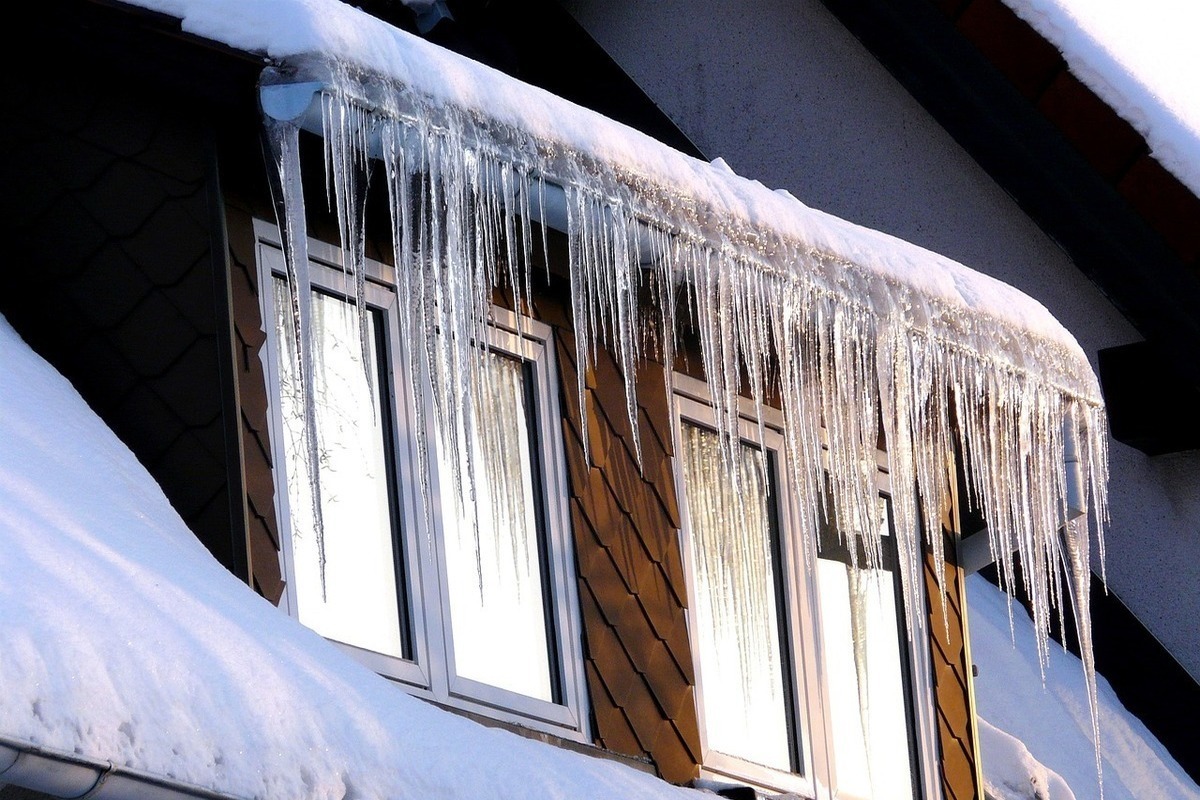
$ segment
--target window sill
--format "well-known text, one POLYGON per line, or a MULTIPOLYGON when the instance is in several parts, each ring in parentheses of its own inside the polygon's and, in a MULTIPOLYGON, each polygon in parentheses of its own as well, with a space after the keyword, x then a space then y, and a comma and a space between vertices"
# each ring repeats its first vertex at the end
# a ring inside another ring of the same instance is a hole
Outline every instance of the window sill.
POLYGON ((563 749, 601 759, 616 762, 650 775, 657 774, 653 764, 648 760, 614 752, 596 745, 529 727, 518 723, 503 720, 429 699, 421 698, 441 709, 466 718, 485 726, 505 730, 525 738, 545 743, 563 749))

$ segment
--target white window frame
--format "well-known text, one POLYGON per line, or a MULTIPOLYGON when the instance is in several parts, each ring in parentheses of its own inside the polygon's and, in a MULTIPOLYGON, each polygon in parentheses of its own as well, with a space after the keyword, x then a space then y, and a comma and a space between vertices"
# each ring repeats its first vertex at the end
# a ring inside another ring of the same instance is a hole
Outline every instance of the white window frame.
MULTIPOLYGON (((830 694, 822 659, 823 644, 816 582, 805 567, 802 546, 793 532, 801 529, 797 499, 781 477, 787 474, 782 412, 763 406, 761 426, 752 401, 743 398, 739 406, 739 436, 743 442, 770 452, 775 462, 776 484, 772 487, 779 527, 779 547, 785 597, 777 599, 785 613, 789 636, 787 657, 793 691, 793 729, 800 736, 799 749, 803 764, 803 773, 787 773, 709 749, 707 740, 702 694, 704 670, 696 650, 692 649, 697 683, 696 698, 702 753, 701 776, 720 781, 737 781, 767 792, 789 792, 819 800, 860 800, 838 789, 831 717, 826 711, 830 694)), ((927 615, 918 612, 907 646, 912 695, 913 731, 917 747, 917 778, 922 800, 936 800, 942 796, 938 768, 939 752, 927 615)), ((674 433, 678 447, 683 422, 715 429, 713 401, 706 382, 675 372, 672 402, 674 433)), ((692 627, 691 609, 696 607, 694 563, 689 542, 690 528, 682 468, 676 462, 674 472, 681 513, 680 542, 689 602, 688 623, 692 627)), ((892 495, 885 453, 877 452, 876 488, 882 497, 892 495)), ((827 443, 822 444, 823 467, 829 468, 827 443)))
MULTIPOLYGON (((406 557, 396 580, 405 584, 412 659, 402 659, 329 640, 372 670, 398 682, 410 693, 437 703, 585 743, 591 742, 573 542, 571 534, 565 457, 562 445, 556 362, 550 327, 496 306, 490 310, 488 347, 531 366, 536 386, 531 426, 535 427, 541 501, 547 584, 543 587, 551 612, 550 634, 554 640, 552 674, 557 676, 560 702, 549 702, 454 675, 445 561, 442 555, 443 527, 440 507, 435 499, 428 515, 423 512, 417 472, 419 439, 412 420, 407 358, 400 345, 397 302, 392 267, 367 259, 367 303, 384 316, 388 362, 379 379, 389 393, 394 435, 391 456, 397 484, 393 489, 399 506, 399 545, 406 557), (426 535, 426 518, 432 518, 433 535, 426 535)), ((260 305, 266 341, 261 353, 268 389, 268 425, 274 460, 275 504, 281 542, 280 560, 286 585, 280 607, 298 620, 282 414, 280 406, 279 347, 273 325, 275 277, 284 277, 285 264, 279 232, 274 224, 254 220, 260 305)), ((342 269, 340 248, 310 238, 308 247, 312 285, 335 295, 354 297, 353 280, 342 269)), ((431 451, 426 459, 433 494, 440 488, 436 456, 431 451)), ((425 440, 431 448, 436 437, 431 418, 425 440)))

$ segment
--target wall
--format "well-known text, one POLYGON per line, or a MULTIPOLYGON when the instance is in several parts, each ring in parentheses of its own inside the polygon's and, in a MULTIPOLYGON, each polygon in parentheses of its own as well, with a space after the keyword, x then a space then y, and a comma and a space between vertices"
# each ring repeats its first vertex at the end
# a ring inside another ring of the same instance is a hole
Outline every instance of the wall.
MULTIPOLYGON (((70 62, 18 72, 13 81, 1 135, 5 157, 0 164, 0 228, 8 245, 0 310, 27 342, 62 373, 150 471, 183 519, 220 562, 239 575, 246 569, 241 533, 226 418, 231 408, 226 341, 223 272, 213 267, 210 197, 210 132, 201 116, 185 99, 167 98, 161 88, 102 61, 83 74, 70 62)), ((22 33, 31 41, 56 36, 34 22, 22 33)))
MULTIPOLYGON (((935 250, 1003 280, 1038 299, 1073 332, 1094 362, 1097 350, 1141 338, 1067 257, 927 114, 817 0, 768 0, 752 6, 717 2, 564 0, 564 5, 704 153, 723 157, 738 173, 789 191, 807 204, 935 250)), ((1200 579, 1200 455, 1194 452, 1152 458, 1112 441, 1110 493, 1112 520, 1108 535, 1108 584, 1195 678, 1200 679, 1200 595, 1194 589, 1200 579)))

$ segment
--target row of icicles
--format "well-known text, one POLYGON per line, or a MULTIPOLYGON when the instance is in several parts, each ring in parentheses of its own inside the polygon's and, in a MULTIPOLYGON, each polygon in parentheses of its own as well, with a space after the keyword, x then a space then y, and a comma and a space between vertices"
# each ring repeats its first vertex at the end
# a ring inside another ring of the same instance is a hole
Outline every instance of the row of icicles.
MULTIPOLYGON (((565 192, 571 299, 582 413, 585 371, 595 347, 609 347, 623 375, 630 426, 638 430, 637 369, 645 354, 673 366, 680 334, 697 340, 727 474, 735 481, 739 423, 748 398, 759 426, 768 403, 782 411, 786 479, 800 511, 798 536, 806 564, 812 568, 821 519, 832 519, 854 555, 862 547, 868 567, 879 563, 882 547, 877 517, 877 445, 885 444, 906 620, 923 613, 922 564, 927 547, 941 581, 945 562, 942 510, 952 507, 959 473, 986 523, 991 551, 1006 586, 1021 586, 1031 600, 1041 660, 1047 663, 1052 610, 1072 601, 1091 701, 1094 734, 1099 742, 1089 610, 1089 519, 1068 520, 1063 457, 1070 437, 1079 454, 1095 521, 1104 522, 1107 472, 1104 408, 1096 399, 1062 388, 1061 376, 1074 368, 1056 349, 988 319, 961 321, 935 303, 891 285, 885 309, 870 272, 796 242, 767 252, 707 229, 689 206, 654 206, 620 169, 560 147, 547 149, 523 133, 444 106, 427 105, 397 89, 395 109, 375 99, 369 111, 355 99, 359 88, 332 71, 331 85, 320 94, 328 189, 339 226, 345 271, 354 277, 365 348, 365 176, 387 183, 401 344, 409 358, 413 397, 433 396, 432 406, 417 402, 419 452, 429 452, 424 423, 429 418, 448 443, 479 435, 484 460, 504 458, 472 413, 475 399, 492 378, 475 342, 485 342, 494 286, 505 286, 520 310, 529 296, 536 250, 544 259, 549 194, 565 192), (1039 355, 1019 366, 995 352, 996 341, 1039 355), (955 339, 945 332, 958 324, 971 333, 955 339)), ((283 236, 300 377, 311 374, 307 237, 297 124, 268 120, 268 135, 276 160, 283 236)), ((473 470, 468 461, 454 483, 470 496, 473 470)), ((317 462, 319 436, 309 412, 308 453, 317 462)), ((323 541, 317 480, 312 492, 318 539, 323 541)), ((422 481, 423 504, 430 509, 429 485, 422 481)))

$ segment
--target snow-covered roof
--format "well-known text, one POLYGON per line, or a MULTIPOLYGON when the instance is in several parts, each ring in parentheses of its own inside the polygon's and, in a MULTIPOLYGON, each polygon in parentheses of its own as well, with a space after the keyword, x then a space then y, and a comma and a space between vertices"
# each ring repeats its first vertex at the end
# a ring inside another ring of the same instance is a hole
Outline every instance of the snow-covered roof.
POLYGON ((238 798, 527 798, 680 798, 696 796, 625 765, 576 753, 474 723, 409 696, 265 601, 216 562, 184 524, 149 474, 63 377, 33 352, 0 316, 0 624, 5 644, 0 650, 0 774, 5 754, 24 745, 149 776, 238 798))
POLYGON ((1196 34, 1200 27, 1200 4, 1178 0, 1145 0, 1136 3, 1117 0, 1004 0, 1008 6, 1062 52, 1071 72, 1144 136, 1155 158, 1195 194, 1200 197, 1200 50, 1196 46, 1196 34))
MULTIPOLYGON (((974 683, 980 727, 980 745, 986 792, 995 800, 1034 800, 1048 797, 1057 800, 1080 800, 1099 796, 1090 721, 1085 713, 1088 691, 1078 659, 1064 648, 1053 647, 1048 665, 1040 666, 1030 617, 978 574, 967 579, 972 659, 980 671, 974 683)), ((1099 678, 1098 699, 1102 721, 1103 796, 1108 800, 1140 800, 1144 798, 1171 798, 1175 800, 1200 800, 1200 788, 1141 721, 1125 707, 1106 679, 1099 678)))

